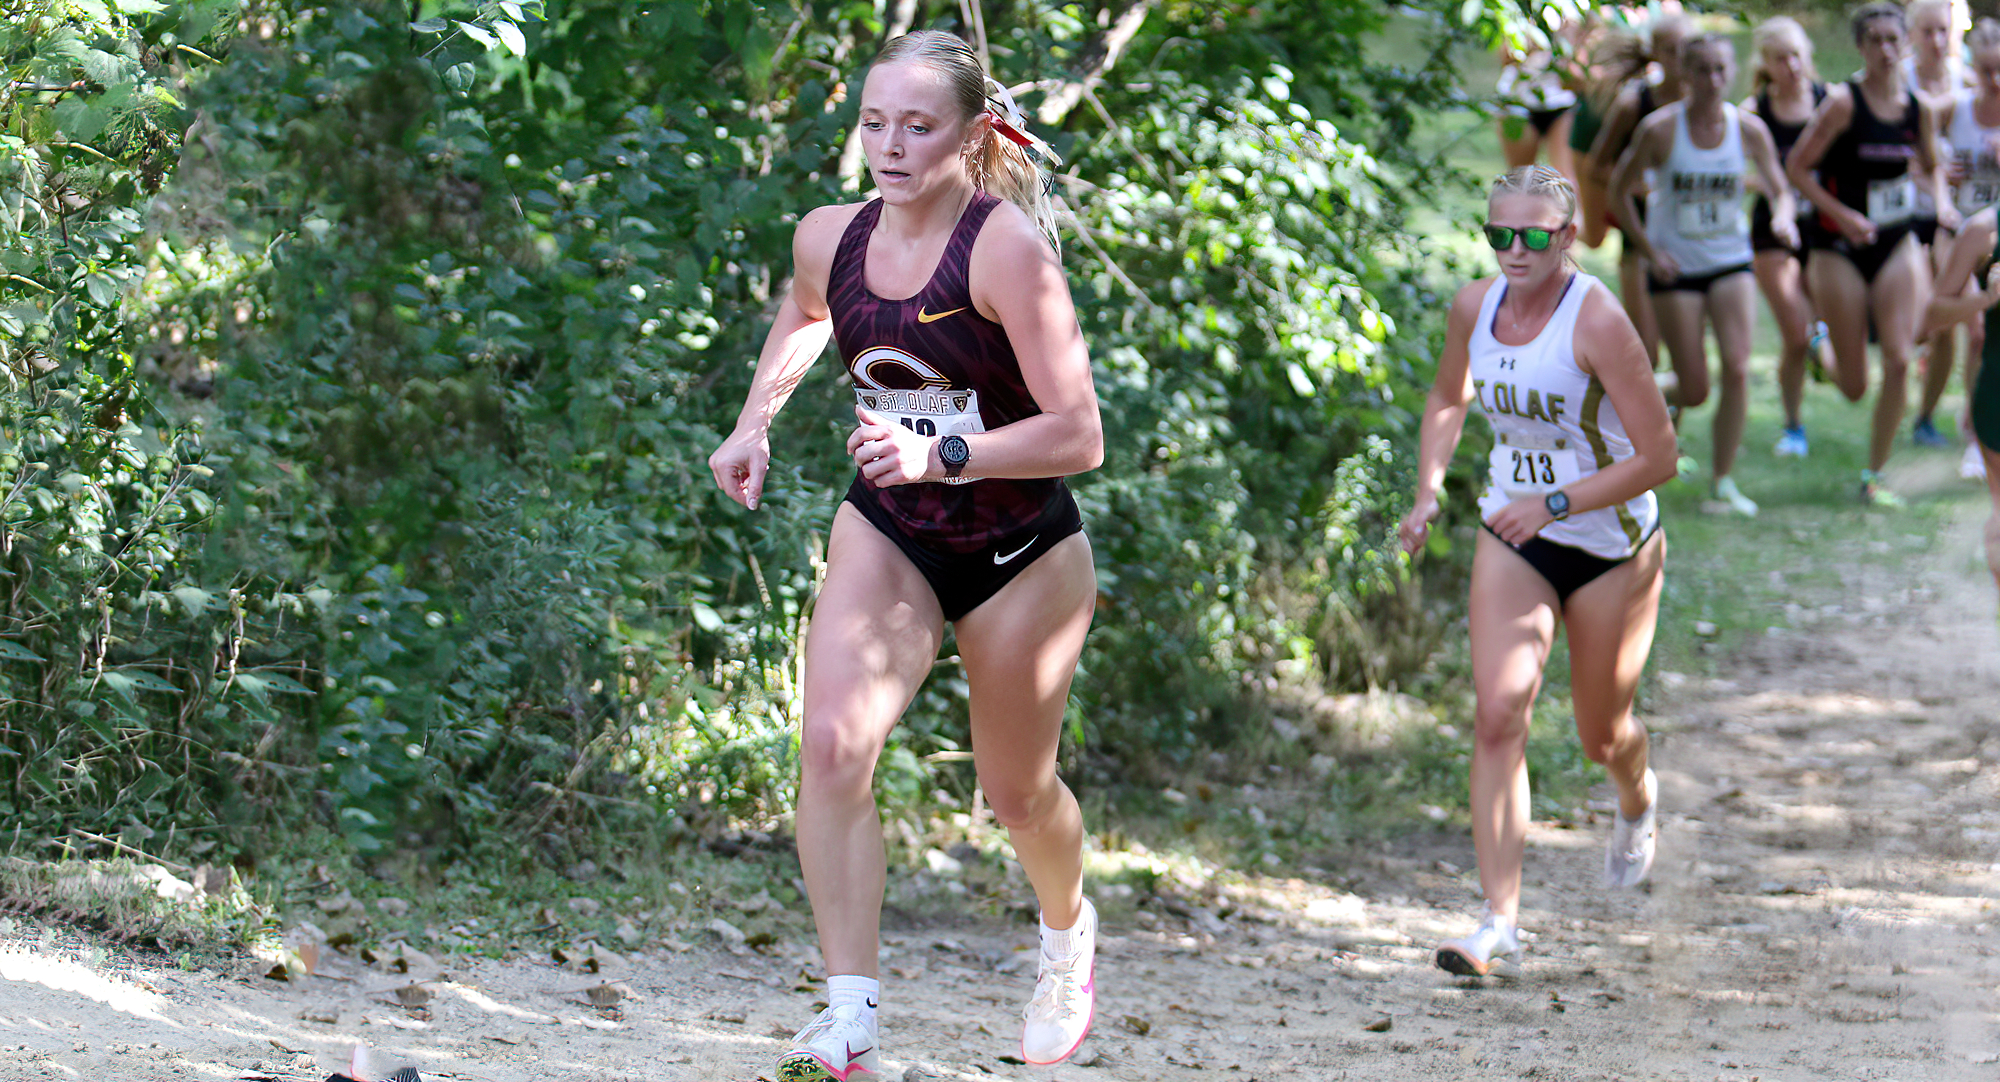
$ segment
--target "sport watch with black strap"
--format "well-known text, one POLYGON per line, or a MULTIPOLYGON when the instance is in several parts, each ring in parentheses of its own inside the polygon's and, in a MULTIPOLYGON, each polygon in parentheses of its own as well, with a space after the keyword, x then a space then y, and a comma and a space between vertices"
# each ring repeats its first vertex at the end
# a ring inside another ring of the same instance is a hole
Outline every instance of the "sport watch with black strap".
POLYGON ((957 478, 961 476, 969 460, 969 445, 961 436, 953 434, 943 437, 938 444, 938 452, 947 478, 957 478))
POLYGON ((1545 507, 1554 520, 1564 520, 1570 512, 1570 501, 1566 493, 1560 490, 1556 490, 1547 494, 1545 498, 1545 507))

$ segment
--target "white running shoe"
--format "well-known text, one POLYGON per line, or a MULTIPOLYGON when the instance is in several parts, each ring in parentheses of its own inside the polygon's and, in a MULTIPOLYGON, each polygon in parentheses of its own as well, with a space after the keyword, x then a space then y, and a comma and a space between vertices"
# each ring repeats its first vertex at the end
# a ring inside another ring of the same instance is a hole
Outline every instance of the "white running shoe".
POLYGON ((1755 518, 1760 506, 1741 492, 1732 477, 1726 476, 1716 481, 1713 490, 1712 504, 1723 513, 1732 513, 1755 518))
POLYGON ((1977 480, 1985 480, 1987 475, 1985 462, 1979 447, 1976 443, 1967 446, 1959 468, 1960 477, 1964 479, 1977 480))
POLYGON ((1094 1012, 1094 952, 1098 918, 1090 901, 1084 898, 1081 916, 1073 930, 1073 949, 1064 956, 1053 956, 1044 944, 1035 992, 1024 1012, 1022 1058, 1032 1065, 1051 1065, 1065 1060, 1077 1050, 1090 1028, 1094 1012))
POLYGON ((1443 942, 1436 951, 1435 962, 1442 969, 1457 976, 1485 976, 1504 964, 1495 956, 1504 956, 1518 968, 1523 952, 1514 922, 1500 920, 1486 907, 1479 925, 1471 935, 1443 942))
POLYGON ((1649 768, 1645 776, 1644 786, 1653 794, 1652 803, 1637 820, 1627 820, 1621 811, 1615 813, 1614 827, 1607 851, 1605 884, 1612 889, 1633 888, 1647 878, 1654 860, 1656 847, 1656 813, 1659 802, 1658 784, 1655 773, 1649 768))
POLYGON ((881 1078, 876 1029, 863 1020, 864 1009, 857 1005, 844 1004, 823 1010, 813 1021, 792 1038, 791 1049, 780 1058, 776 1074, 778 1082, 858 1082, 881 1078))

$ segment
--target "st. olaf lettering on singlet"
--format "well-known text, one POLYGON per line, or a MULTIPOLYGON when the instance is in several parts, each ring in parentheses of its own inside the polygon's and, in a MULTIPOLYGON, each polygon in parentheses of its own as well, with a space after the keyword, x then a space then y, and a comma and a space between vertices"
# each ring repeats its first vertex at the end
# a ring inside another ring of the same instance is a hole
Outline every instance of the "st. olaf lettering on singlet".
POLYGON ((1474 380, 1475 391, 1482 407, 1490 413, 1512 415, 1557 425, 1565 404, 1565 396, 1554 394, 1543 396, 1538 389, 1529 388, 1524 398, 1519 387, 1510 383, 1496 381, 1489 385, 1485 380, 1474 380))

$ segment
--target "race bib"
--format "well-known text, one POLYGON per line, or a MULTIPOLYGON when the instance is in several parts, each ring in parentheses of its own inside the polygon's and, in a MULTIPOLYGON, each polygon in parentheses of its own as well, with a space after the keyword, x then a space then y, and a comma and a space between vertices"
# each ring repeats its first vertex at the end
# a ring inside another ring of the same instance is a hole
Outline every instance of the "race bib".
POLYGON ((1499 434, 1489 457, 1490 480, 1493 487, 1510 498, 1546 494, 1580 481, 1582 474, 1576 451, 1565 436, 1540 437, 1505 432, 1499 434))
MULTIPOLYGON (((980 413, 976 390, 925 388, 909 390, 877 390, 857 387, 855 391, 857 402, 861 407, 925 436, 969 435, 986 431, 980 413)), ((976 479, 971 477, 940 479, 947 484, 964 484, 976 479)))
POLYGON ((1969 172, 1966 179, 1954 188, 1954 201, 1962 216, 1969 217, 1981 210, 2000 202, 2000 169, 1990 165, 1985 169, 1969 172))
POLYGON ((1898 224, 1910 218, 1914 211, 1916 192, 1914 180, 1907 176, 1892 179, 1871 181, 1868 186, 1866 215, 1878 228, 1898 224))
POLYGON ((1683 239, 1703 239, 1740 234, 1745 231, 1742 205, 1739 199, 1685 200, 1678 204, 1676 215, 1676 231, 1683 239))

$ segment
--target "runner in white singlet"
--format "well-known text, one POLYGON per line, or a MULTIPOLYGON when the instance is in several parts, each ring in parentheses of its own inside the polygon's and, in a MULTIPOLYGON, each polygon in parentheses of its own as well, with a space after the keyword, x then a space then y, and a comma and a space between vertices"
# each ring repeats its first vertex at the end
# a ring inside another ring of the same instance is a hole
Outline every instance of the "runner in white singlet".
MULTIPOLYGON (((1908 50, 1903 64, 1905 78, 1928 110, 1938 117, 1936 128, 1945 144, 1941 157, 1949 163, 1951 147, 1944 134, 1945 118, 1953 113, 1958 97, 1972 86, 1969 71, 1961 59, 1962 45, 1953 0, 1912 0, 1904 7, 1908 23, 1908 50)), ((1912 430, 1912 441, 1921 446, 1946 447, 1949 442, 1936 428, 1932 416, 1936 400, 1932 388, 1941 396, 1958 354, 1958 326, 1948 324, 1927 337, 1921 361, 1923 396, 1912 430)), ((1930 185, 1918 184, 1914 212, 1919 240, 1926 247, 1933 274, 1941 272, 1954 230, 1940 225, 1935 197, 1930 185)), ((1968 363, 1976 363, 1979 347, 1977 338, 1970 339, 1967 352, 1968 363)), ((1969 332, 1983 321, 1976 320, 1967 326, 1969 332)), ((1958 219, 1969 213, 1961 210, 1958 219)))
POLYGON ((1737 110, 1723 98, 1735 78, 1734 47, 1721 35, 1703 35, 1686 42, 1681 52, 1686 99, 1648 116, 1612 178, 1613 205, 1652 270, 1648 289, 1677 380, 1670 396, 1683 410, 1701 405, 1708 397, 1709 377, 1703 320, 1714 326, 1721 362, 1721 391, 1713 422, 1713 475, 1709 510, 1755 516, 1758 505, 1740 492, 1731 474, 1747 418, 1749 358, 1756 298, 1750 225, 1745 206, 1744 176, 1753 163, 1765 191, 1772 192, 1772 230, 1781 242, 1795 246, 1798 240, 1794 203, 1769 130, 1755 115, 1737 110), (1633 194, 1647 170, 1655 172, 1642 239, 1633 194))
POLYGON ((1530 810, 1525 753, 1531 708, 1558 625, 1568 626, 1573 712, 1585 755, 1608 768, 1620 808, 1605 861, 1608 887, 1631 887, 1645 878, 1653 860, 1657 781, 1649 768, 1647 731, 1632 717, 1633 697, 1651 645, 1662 581, 1664 547, 1652 488, 1675 476, 1675 438, 1641 340, 1614 297, 1567 259, 1576 236, 1574 188, 1555 171, 1537 166, 1512 171, 1493 185, 1487 230, 1503 274, 1467 285, 1453 301, 1445 350, 1424 411, 1414 507, 1400 525, 1401 544, 1412 555, 1426 546, 1446 471, 1460 439, 1467 410, 1476 401, 1495 431, 1471 583, 1470 632, 1477 706, 1470 787, 1474 840, 1486 912, 1472 935, 1440 944, 1436 962, 1454 974, 1486 974, 1501 955, 1517 955, 1522 862, 1530 810))
MULTIPOLYGON (((1939 116, 1954 201, 1962 220, 2000 202, 2000 22, 1983 18, 1968 37, 1975 88, 1959 92, 1939 116)), ((1935 427, 1933 415, 1948 386, 1953 351, 1939 348, 1938 342, 1951 343, 1956 326, 1949 323, 1928 338, 1932 345, 1924 369, 1922 391, 1913 435, 1920 444, 1945 445, 1949 442, 1935 427)), ((1977 383, 1984 343, 1985 323, 1983 315, 1964 321, 1967 341, 1963 381, 1969 395, 1977 383)), ((1984 474, 1984 463, 1975 447, 1968 446, 1960 472, 1976 478, 1984 474)), ((1939 244, 1935 253, 1939 275, 1943 275, 1949 245, 1939 244)), ((1972 289, 1978 284, 1969 280, 1963 288, 1972 289)))

